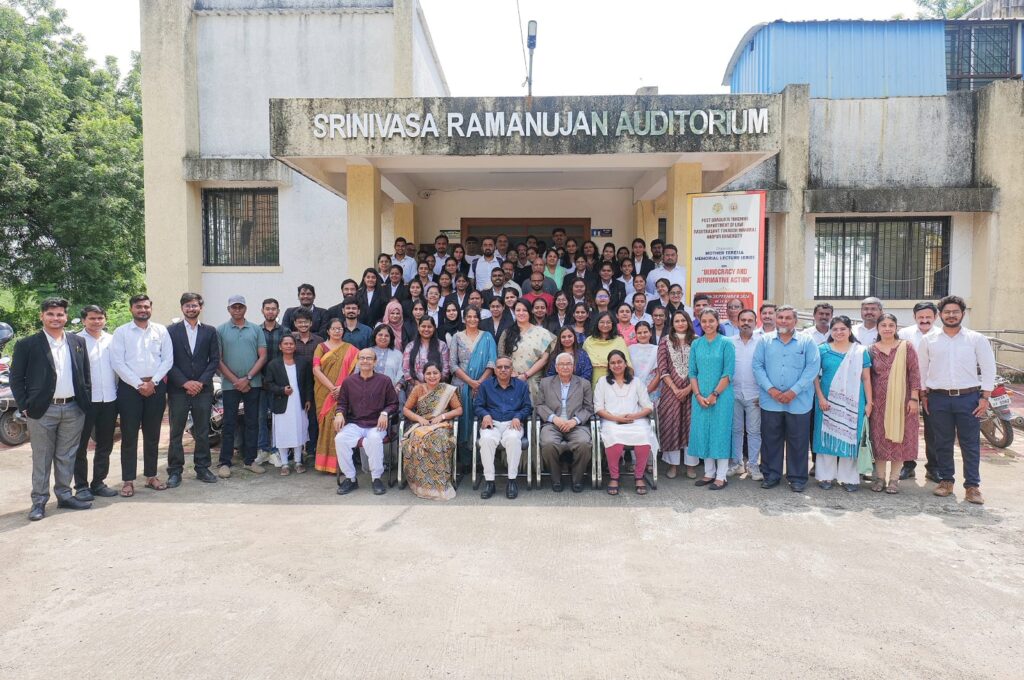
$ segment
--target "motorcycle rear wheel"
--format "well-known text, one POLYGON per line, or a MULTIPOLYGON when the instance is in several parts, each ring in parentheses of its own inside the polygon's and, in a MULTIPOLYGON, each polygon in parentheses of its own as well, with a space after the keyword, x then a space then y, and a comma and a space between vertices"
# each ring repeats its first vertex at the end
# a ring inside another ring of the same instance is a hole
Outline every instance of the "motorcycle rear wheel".
POLYGON ((1014 431, 1011 423, 1003 420, 997 417, 993 417, 986 420, 981 423, 981 429, 982 433, 992 446, 999 448, 1007 448, 1012 444, 1014 437, 1014 431))
POLYGON ((27 424, 15 419, 15 414, 11 409, 0 414, 0 442, 9 446, 18 446, 24 443, 28 440, 28 433, 27 424))

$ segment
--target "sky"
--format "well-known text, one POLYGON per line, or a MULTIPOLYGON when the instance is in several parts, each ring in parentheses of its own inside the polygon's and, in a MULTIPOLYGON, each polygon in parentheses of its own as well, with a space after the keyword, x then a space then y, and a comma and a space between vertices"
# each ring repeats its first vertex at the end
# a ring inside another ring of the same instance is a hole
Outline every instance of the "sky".
MULTIPOLYGON (((717 93, 727 91, 721 84, 727 63, 743 34, 754 24, 779 19, 794 21, 817 19, 887 19, 898 13, 915 17, 918 8, 913 0, 864 0, 840 2, 833 0, 732 0, 728 3, 685 0, 491 0, 420 0, 453 97, 526 94, 523 37, 527 20, 538 20, 538 41, 534 57, 534 96, 629 94, 644 86, 658 86, 661 94, 717 93)), ((84 37, 91 57, 101 64, 107 54, 118 58, 123 73, 128 69, 130 52, 139 49, 139 0, 56 0, 68 13, 68 24, 84 37)))

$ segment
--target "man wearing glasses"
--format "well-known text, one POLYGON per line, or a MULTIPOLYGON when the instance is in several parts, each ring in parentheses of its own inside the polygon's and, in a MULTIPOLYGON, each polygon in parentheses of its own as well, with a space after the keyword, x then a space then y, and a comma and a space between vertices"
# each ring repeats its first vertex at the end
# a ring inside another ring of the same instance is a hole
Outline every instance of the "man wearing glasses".
POLYGON ((532 406, 526 382, 512 377, 512 360, 507 357, 499 357, 495 363, 495 375, 482 383, 475 400, 475 408, 478 415, 482 417, 479 444, 481 461, 484 469, 485 484, 480 498, 489 499, 495 492, 495 454, 499 444, 505 448, 508 466, 507 470, 508 482, 505 495, 509 499, 514 499, 518 496, 517 478, 522 452, 521 440, 524 428, 532 413, 532 406))

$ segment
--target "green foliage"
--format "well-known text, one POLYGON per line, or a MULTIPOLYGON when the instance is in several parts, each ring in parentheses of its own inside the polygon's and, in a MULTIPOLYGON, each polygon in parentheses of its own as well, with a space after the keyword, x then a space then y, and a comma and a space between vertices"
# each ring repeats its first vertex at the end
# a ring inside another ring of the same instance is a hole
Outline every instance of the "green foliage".
POLYGON ((138 55, 134 55, 131 71, 122 83, 115 59, 100 67, 86 57, 84 42, 64 23, 65 13, 55 7, 53 0, 0 0, 0 241, 7 256, 0 259, 0 287, 12 303, 11 309, 0 297, 0 313, 22 333, 38 327, 37 300, 56 293, 71 300, 74 310, 90 302, 107 306, 143 289, 144 236, 140 72, 138 55))
POLYGON ((917 5, 921 8, 917 18, 922 19, 956 19, 962 16, 980 4, 982 0, 915 0, 917 5))

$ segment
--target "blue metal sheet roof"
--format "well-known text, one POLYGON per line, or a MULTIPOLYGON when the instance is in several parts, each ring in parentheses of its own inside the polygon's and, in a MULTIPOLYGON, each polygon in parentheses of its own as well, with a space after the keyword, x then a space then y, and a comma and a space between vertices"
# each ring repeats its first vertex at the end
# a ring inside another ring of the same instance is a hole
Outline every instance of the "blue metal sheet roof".
POLYGON ((773 93, 781 91, 787 84, 808 83, 812 98, 858 98, 941 95, 946 93, 945 64, 945 24, 942 20, 858 21, 785 22, 780 21, 753 27, 739 44, 727 69, 725 82, 733 93, 773 93))

